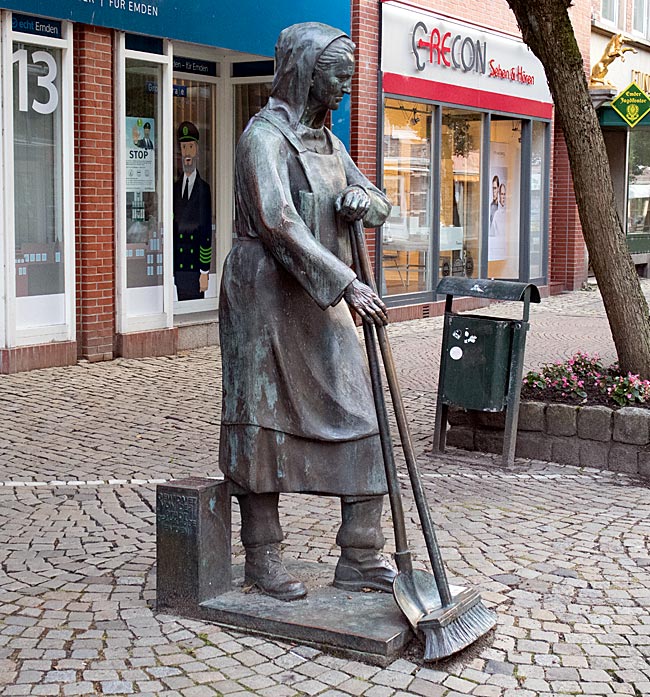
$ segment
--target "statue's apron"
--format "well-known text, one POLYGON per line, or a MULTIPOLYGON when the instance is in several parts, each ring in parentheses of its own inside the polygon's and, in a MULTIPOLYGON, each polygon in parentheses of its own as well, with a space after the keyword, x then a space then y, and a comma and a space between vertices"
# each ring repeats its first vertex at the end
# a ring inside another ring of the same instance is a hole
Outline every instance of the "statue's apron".
POLYGON ((344 224, 336 213, 334 203, 338 194, 348 185, 340 156, 330 139, 332 154, 320 154, 306 150, 300 152, 299 159, 310 186, 311 192, 301 192, 300 213, 316 238, 331 252, 349 266, 352 262, 348 226, 344 224))
MULTIPOLYGON (((258 239, 236 244, 226 265, 223 301, 227 310, 223 317, 230 325, 227 333, 238 337, 239 346, 224 352, 224 371, 228 359, 240 364, 232 366, 235 381, 255 381, 237 392, 246 398, 225 399, 220 458, 220 466, 224 473, 245 489, 256 492, 285 491, 355 495, 384 494, 386 489, 376 418, 366 360, 346 302, 322 310, 258 239), (228 278, 235 279, 230 290, 228 278)), ((331 155, 308 152, 289 128, 279 128, 294 147, 311 190, 298 192, 296 206, 303 220, 322 245, 346 263, 350 262, 350 247, 347 226, 339 223, 333 202, 348 183, 339 153, 333 142, 331 155)))

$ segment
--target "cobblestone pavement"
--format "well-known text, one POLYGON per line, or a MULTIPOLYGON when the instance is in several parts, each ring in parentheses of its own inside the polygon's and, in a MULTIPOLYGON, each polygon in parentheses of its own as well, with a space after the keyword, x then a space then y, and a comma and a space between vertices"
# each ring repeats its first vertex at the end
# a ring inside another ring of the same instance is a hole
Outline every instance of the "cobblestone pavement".
MULTIPOLYGON (((495 632, 463 655, 437 665, 424 665, 417 649, 385 669, 337 658, 311 648, 254 637, 210 625, 155 613, 155 483, 175 477, 216 474, 219 390, 218 349, 206 348, 171 358, 121 360, 0 377, 0 686, 5 695, 147 694, 195 697, 210 695, 284 697, 295 695, 389 697, 407 695, 441 696, 524 697, 557 694, 650 696, 650 548, 650 493, 645 482, 621 474, 522 460, 505 470, 493 456, 451 451, 443 456, 430 454, 441 319, 402 323, 390 329, 425 482, 452 584, 461 580, 482 589, 485 604, 496 609, 500 621, 495 632)), ((613 346, 597 291, 584 291, 547 299, 533 309, 526 362, 529 367, 582 349, 614 360, 613 346)), ((327 497, 283 496, 282 511, 286 534, 286 556, 334 563, 338 502, 327 497)), ((405 486, 405 509, 417 566, 425 555, 411 496, 405 486)), ((490 308, 483 313, 520 315, 521 308, 511 303, 490 308)), ((235 516, 234 560, 242 559, 235 516)), ((389 514, 384 519, 386 537, 392 539, 389 514)))

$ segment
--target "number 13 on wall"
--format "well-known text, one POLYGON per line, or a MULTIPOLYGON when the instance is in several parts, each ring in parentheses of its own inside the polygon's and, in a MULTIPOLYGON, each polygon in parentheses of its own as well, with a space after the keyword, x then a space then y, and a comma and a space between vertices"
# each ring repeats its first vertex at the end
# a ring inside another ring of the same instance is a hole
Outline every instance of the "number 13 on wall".
MULTIPOLYGON (((58 90, 54 82, 57 76, 57 65, 53 56, 45 51, 33 51, 32 56, 32 64, 36 65, 40 63, 45 64, 47 71, 44 75, 37 75, 37 85, 47 90, 49 97, 45 103, 33 98, 31 106, 33 110, 41 114, 50 114, 56 110, 59 102, 58 90)), ((13 54, 13 62, 18 64, 18 103, 20 112, 27 112, 29 99, 28 94, 28 52, 25 48, 16 50, 13 54)))

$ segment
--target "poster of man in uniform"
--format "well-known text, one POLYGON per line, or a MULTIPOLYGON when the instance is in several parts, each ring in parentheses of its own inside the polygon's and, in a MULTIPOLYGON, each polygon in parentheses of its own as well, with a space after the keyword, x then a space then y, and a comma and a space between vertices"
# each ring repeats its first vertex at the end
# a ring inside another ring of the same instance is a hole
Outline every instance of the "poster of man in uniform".
POLYGON ((212 258, 212 206, 210 185, 201 176, 198 170, 200 133, 195 124, 189 121, 183 121, 177 128, 177 139, 181 156, 182 174, 173 185, 173 237, 174 257, 173 261, 174 279, 178 301, 200 299, 204 298, 209 284, 209 274, 212 258))

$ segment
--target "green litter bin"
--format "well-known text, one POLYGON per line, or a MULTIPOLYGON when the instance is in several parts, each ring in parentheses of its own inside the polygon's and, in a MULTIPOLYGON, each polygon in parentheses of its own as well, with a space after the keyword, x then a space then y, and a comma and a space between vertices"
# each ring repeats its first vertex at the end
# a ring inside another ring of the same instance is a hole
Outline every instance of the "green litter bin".
POLYGON ((488 317, 449 314, 444 320, 448 325, 448 340, 444 348, 446 355, 446 368, 442 390, 442 400, 445 404, 458 405, 467 409, 485 411, 502 411, 506 405, 513 333, 513 321, 488 317))
POLYGON ((503 458, 505 464, 512 464, 514 457, 526 334, 529 327, 529 302, 540 302, 539 289, 533 284, 487 279, 472 279, 456 277, 444 277, 438 285, 437 293, 446 295, 434 437, 434 449, 445 452, 448 406, 458 406, 468 410, 498 412, 506 410, 503 458), (453 296, 478 297, 488 299, 523 301, 523 316, 522 320, 476 315, 452 313, 453 296))

